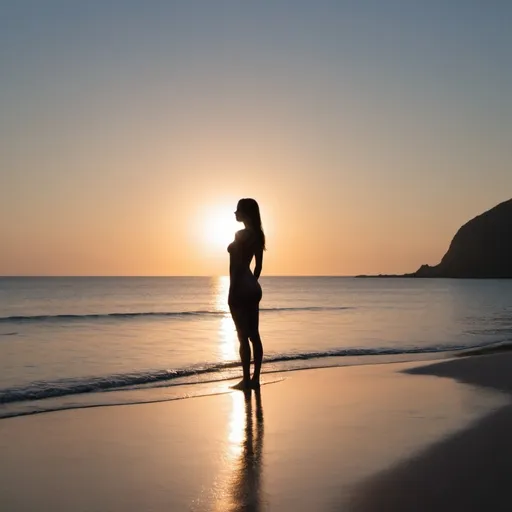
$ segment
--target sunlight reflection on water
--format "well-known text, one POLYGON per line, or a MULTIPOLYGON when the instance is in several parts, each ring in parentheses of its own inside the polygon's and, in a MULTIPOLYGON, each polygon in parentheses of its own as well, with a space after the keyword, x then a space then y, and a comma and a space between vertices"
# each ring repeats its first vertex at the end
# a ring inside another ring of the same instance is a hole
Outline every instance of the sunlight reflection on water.
POLYGON ((226 361, 236 360, 238 357, 238 343, 235 329, 232 318, 229 313, 229 309, 227 304, 229 288, 229 276, 219 276, 216 282, 215 301, 215 310, 225 312, 225 315, 220 319, 219 328, 219 334, 220 352, 223 360, 226 361))

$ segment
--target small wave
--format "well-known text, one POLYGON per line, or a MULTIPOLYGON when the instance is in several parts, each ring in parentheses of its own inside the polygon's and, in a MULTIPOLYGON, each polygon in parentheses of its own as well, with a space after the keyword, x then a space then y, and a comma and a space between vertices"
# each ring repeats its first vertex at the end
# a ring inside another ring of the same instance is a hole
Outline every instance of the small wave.
POLYGON ((94 392, 99 392, 166 381, 170 381, 180 378, 220 371, 238 366, 239 362, 231 362, 222 364, 173 370, 158 370, 150 372, 119 374, 103 377, 95 377, 79 379, 62 379, 54 381, 36 381, 27 386, 8 388, 0 391, 0 404, 4 404, 30 400, 37 400, 94 392))
MULTIPOLYGON (((33 382, 26 386, 7 388, 0 391, 0 404, 5 404, 96 392, 117 391, 151 385, 180 385, 175 380, 190 377, 197 377, 202 383, 206 377, 213 381, 226 379, 226 371, 239 367, 240 363, 236 361, 193 366, 186 368, 169 370, 167 369, 136 373, 116 374, 108 376, 73 379, 64 379, 53 381, 41 381, 33 382)), ((340 357, 361 356, 375 356, 417 354, 424 354, 464 349, 469 347, 449 346, 435 347, 411 348, 407 349, 391 348, 372 349, 358 348, 333 350, 322 352, 311 352, 270 355, 265 358, 265 363, 281 363, 340 357)))
POLYGON ((512 350, 512 341, 508 340, 507 341, 503 341, 489 344, 481 346, 466 348, 460 351, 457 355, 461 357, 470 356, 491 354, 495 353, 504 352, 512 350))
MULTIPOLYGON (((0 323, 18 323, 41 322, 49 322, 54 321, 58 322, 75 321, 89 321, 111 319, 133 319, 143 317, 173 317, 178 318, 183 317, 206 316, 224 316, 230 314, 226 311, 214 310, 197 310, 195 311, 155 312, 115 312, 109 313, 75 314, 34 315, 17 315, 0 317, 0 323)), ((267 312, 318 311, 335 311, 351 309, 347 307, 320 307, 313 306, 309 307, 260 308, 262 312, 267 312)))

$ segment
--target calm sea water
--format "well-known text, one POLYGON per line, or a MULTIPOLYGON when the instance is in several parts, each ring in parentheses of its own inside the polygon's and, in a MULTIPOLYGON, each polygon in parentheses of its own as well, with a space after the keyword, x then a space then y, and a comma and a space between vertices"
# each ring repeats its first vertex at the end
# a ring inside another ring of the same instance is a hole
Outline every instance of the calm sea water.
MULTIPOLYGON (((220 381, 240 375, 236 334, 227 307, 228 279, 195 277, 141 278, 4 278, 0 279, 0 417, 66 408, 176 398, 200 393, 206 382, 220 381)), ((512 340, 512 280, 447 280, 369 279, 326 277, 266 277, 261 280, 264 292, 260 321, 265 353, 264 371, 270 371, 431 357, 450 351, 512 340)))

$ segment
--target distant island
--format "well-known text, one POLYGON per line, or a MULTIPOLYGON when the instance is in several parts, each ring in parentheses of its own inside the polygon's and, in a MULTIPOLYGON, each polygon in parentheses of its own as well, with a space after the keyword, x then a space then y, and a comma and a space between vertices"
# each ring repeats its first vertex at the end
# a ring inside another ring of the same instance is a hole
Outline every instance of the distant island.
POLYGON ((356 277, 378 277, 453 278, 512 278, 512 198, 473 218, 461 227, 454 236, 448 250, 438 265, 432 266, 424 264, 416 272, 400 275, 361 275, 356 277))

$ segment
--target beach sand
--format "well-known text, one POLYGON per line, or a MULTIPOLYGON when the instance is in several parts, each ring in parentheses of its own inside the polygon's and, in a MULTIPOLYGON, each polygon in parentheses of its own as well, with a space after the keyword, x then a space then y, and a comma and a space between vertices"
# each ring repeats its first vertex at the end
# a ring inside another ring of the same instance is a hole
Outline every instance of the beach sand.
POLYGON ((283 373, 284 380, 262 386, 260 393, 247 395, 239 391, 163 403, 75 410, 0 420, 0 502, 2 512, 21 511, 266 511, 510 510, 506 484, 512 461, 507 435, 512 425, 511 377, 512 353, 462 358, 434 364, 407 363, 346 367, 283 373))
MULTIPOLYGON (((512 501, 508 487, 511 481, 512 467, 512 444, 509 439, 512 428, 512 405, 507 404, 464 429, 428 447, 396 465, 364 481, 353 490, 352 499, 348 502, 342 500, 343 506, 337 510, 367 511, 390 510, 398 512, 413 510, 419 512, 453 510, 476 511, 512 511, 512 501)), ((512 389, 512 355, 504 354, 471 357, 410 369, 412 375, 433 375, 511 393, 512 389)))

